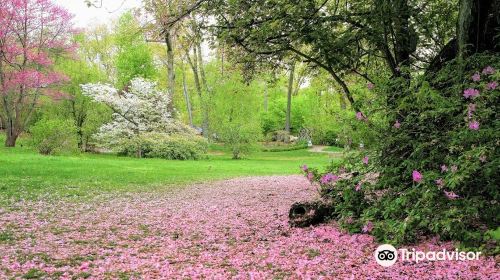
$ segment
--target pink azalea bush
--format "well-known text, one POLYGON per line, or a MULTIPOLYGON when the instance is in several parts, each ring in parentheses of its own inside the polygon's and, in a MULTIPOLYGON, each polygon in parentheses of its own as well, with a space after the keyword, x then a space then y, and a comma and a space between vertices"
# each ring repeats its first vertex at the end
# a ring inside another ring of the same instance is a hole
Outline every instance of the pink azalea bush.
MULTIPOLYGON (((368 150, 351 152, 342 163, 327 167, 326 171, 340 175, 334 186, 324 185, 317 180, 323 175, 319 171, 314 177, 321 187, 320 194, 334 205, 332 216, 342 227, 353 233, 359 233, 371 228, 366 226, 370 221, 374 226, 369 232, 379 240, 397 244, 404 244, 416 242, 426 235, 439 235, 442 239, 459 241, 458 246, 476 248, 492 254, 498 254, 498 238, 491 237, 499 224, 500 200, 498 168, 500 161, 498 154, 498 144, 500 125, 498 119, 500 91, 497 86, 500 76, 496 70, 500 65, 500 59, 496 56, 484 54, 473 56, 467 60, 462 77, 457 72, 458 67, 455 61, 450 63, 433 76, 421 78, 427 81, 408 88, 379 113, 362 108, 366 112, 370 112, 370 123, 361 123, 366 131, 379 140, 368 150), (348 173, 343 176, 338 172, 342 167, 348 173), (368 152, 370 156, 369 164, 365 157, 368 152), (369 179, 378 173, 377 180, 369 179)), ((377 92, 382 96, 394 96, 393 86, 397 81, 390 80, 385 84, 381 82, 377 84, 377 92)))

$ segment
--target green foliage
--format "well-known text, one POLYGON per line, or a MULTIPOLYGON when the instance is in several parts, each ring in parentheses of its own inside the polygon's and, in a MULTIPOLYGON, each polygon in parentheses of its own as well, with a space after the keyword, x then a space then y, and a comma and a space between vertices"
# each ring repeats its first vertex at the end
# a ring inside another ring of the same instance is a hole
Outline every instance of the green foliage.
POLYGON ((218 83, 211 93, 211 102, 210 121, 212 129, 215 133, 216 139, 222 142, 231 149, 233 155, 233 159, 239 159, 243 154, 247 154, 255 150, 255 145, 262 136, 259 120, 259 87, 255 82, 250 85, 242 83, 239 73, 235 73, 218 83))
POLYGON ((29 129, 32 136, 32 142, 34 147, 43 155, 50 155, 62 152, 75 151, 77 147, 76 128, 71 120, 51 119, 41 119, 29 129))
POLYGON ((118 88, 122 88, 126 86, 130 80, 136 77, 151 79, 156 76, 156 70, 154 65, 152 52, 149 46, 144 40, 139 24, 132 14, 129 12, 122 15, 119 20, 115 37, 115 42, 118 48, 118 52, 116 58, 117 84, 118 88))
MULTIPOLYGON (((500 94, 498 86, 495 90, 488 88, 488 83, 498 81, 500 77, 498 70, 493 74, 481 74, 481 81, 472 81, 473 73, 480 73, 487 66, 500 67, 500 61, 497 56, 485 54, 471 57, 462 65, 452 62, 430 78, 426 77, 407 88, 399 86, 402 93, 387 103, 384 113, 385 117, 367 114, 369 121, 359 121, 373 130, 374 137, 379 140, 371 153, 365 150, 353 153, 343 163, 341 167, 360 174, 349 179, 340 180, 327 195, 335 206, 337 219, 352 232, 360 231, 360 226, 370 222, 374 224, 373 234, 381 241, 397 244, 415 242, 425 236, 438 236, 445 240, 459 240, 464 247, 480 247, 492 253, 498 246, 495 239, 485 232, 495 230, 500 222, 500 201, 498 169, 500 162, 498 148, 500 125, 497 115, 500 94), (467 98, 462 95, 467 88, 479 89, 478 97, 467 98), (377 183, 366 183, 367 177, 373 176, 374 172, 381 173, 377 183), (415 170, 424 177, 419 181, 411 177, 415 170), (361 182, 361 189, 354 196, 352 190, 361 182), (361 159, 369 155, 369 165, 363 164, 361 159), (478 130, 470 126, 475 120, 480 124, 478 130), (400 124, 399 128, 394 126, 397 120, 400 124)), ((391 80, 377 85, 380 96, 391 96, 400 81, 391 80)), ((316 173, 313 178, 320 180, 324 174, 316 173)), ((338 166, 330 170, 340 171, 338 166)))
POLYGON ((84 60, 77 61, 69 59, 62 59, 57 62, 58 69, 70 78, 70 82, 66 83, 61 89, 64 93, 69 95, 70 97, 54 103, 44 108, 42 115, 46 118, 57 118, 72 119, 76 128, 76 134, 78 141, 78 147, 83 151, 90 150, 92 145, 92 135, 98 132, 99 127, 111 119, 111 110, 104 105, 94 102, 88 97, 82 95, 81 88, 81 84, 100 82, 107 80, 104 74, 97 66, 88 63, 84 60))
POLYGON ((259 131, 257 126, 246 125, 243 123, 228 122, 225 126, 217 128, 219 140, 230 148, 234 159, 240 159, 243 154, 247 154, 255 150, 255 145, 259 138, 259 131))
POLYGON ((145 133, 122 142, 119 148, 118 154, 122 155, 149 158, 157 158, 177 160, 199 159, 206 154, 208 146, 208 141, 202 137, 190 135, 171 135, 153 132, 151 133, 145 133))

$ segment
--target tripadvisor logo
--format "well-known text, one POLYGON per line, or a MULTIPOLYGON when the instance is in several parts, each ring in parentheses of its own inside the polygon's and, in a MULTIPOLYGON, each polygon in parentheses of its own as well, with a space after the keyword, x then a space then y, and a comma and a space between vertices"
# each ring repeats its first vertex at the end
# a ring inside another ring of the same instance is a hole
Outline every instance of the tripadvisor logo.
POLYGON ((399 251, 393 246, 389 244, 380 245, 375 251, 374 255, 376 262, 380 265, 385 267, 389 267, 395 264, 398 258, 403 261, 413 261, 417 263, 421 261, 443 261, 447 260, 456 261, 463 261, 478 260, 482 252, 470 252, 458 251, 458 248, 454 251, 448 251, 445 249, 438 251, 427 251, 429 252, 418 251, 413 248, 411 250, 403 248, 399 249, 399 251))
POLYGON ((393 265, 397 260, 397 252, 396 248, 389 244, 384 244, 379 246, 376 250, 374 254, 376 262, 380 265, 385 267, 389 267, 393 265))

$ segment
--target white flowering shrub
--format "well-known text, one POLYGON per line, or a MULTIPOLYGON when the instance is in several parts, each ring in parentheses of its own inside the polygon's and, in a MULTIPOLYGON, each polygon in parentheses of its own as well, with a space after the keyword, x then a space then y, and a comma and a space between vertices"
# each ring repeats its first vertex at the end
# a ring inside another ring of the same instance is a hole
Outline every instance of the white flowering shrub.
MULTIPOLYGON (((95 136, 96 140, 108 147, 120 152, 124 145, 129 146, 128 144, 135 139, 140 139, 142 135, 150 133, 164 134, 164 136, 181 135, 194 141, 198 140, 194 130, 174 119, 169 104, 171 101, 167 93, 159 89, 156 82, 140 78, 134 78, 127 89, 120 91, 108 84, 85 84, 81 86, 83 94, 90 97, 97 102, 101 102, 110 107, 113 111, 112 121, 103 125, 95 136)), ((137 155, 141 156, 140 151, 137 155)))

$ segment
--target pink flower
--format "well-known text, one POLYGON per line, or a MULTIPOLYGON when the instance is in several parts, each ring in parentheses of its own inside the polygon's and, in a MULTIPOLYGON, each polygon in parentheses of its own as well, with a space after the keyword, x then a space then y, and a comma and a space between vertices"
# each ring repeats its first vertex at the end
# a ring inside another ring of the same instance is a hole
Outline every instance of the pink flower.
POLYGON ((374 88, 374 84, 370 82, 367 83, 367 87, 370 91, 371 90, 374 88))
POLYGON ((459 168, 455 165, 454 165, 452 166, 451 167, 451 172, 453 172, 453 173, 457 171, 458 169, 459 168))
POLYGON ((314 177, 313 173, 309 172, 307 175, 307 179, 312 182, 314 178, 314 177))
POLYGON ((356 114, 356 118, 359 120, 366 120, 366 118, 362 112, 357 112, 356 114))
POLYGON ((464 91, 463 97, 464 96, 466 98, 475 97, 479 95, 480 94, 479 90, 473 88, 469 88, 465 90, 464 91))
POLYGON ((448 199, 453 200, 459 198, 459 196, 453 192, 452 191, 448 192, 447 191, 443 191, 445 195, 448 199))
POLYGON ((486 162, 487 158, 485 155, 481 155, 479 158, 480 162, 482 162, 482 163, 486 162))
POLYGON ((324 175, 320 180, 320 181, 322 184, 326 184, 338 180, 338 176, 335 175, 331 173, 328 173, 324 175))
POLYGON ((440 188, 444 186, 444 182, 442 178, 438 178, 440 179, 435 180, 436 185, 440 188))
POLYGON ((475 131, 479 130, 479 122, 475 121, 471 121, 470 123, 469 121, 469 129, 472 130, 477 130, 475 131))
POLYGON ((486 86, 487 90, 495 90, 497 88, 498 84, 496 81, 491 81, 493 82, 489 82, 486 86))
POLYGON ((472 115, 476 110, 476 105, 471 103, 471 104, 468 105, 468 117, 469 119, 473 116, 472 115))
POLYGON ((361 189, 361 185, 362 187, 361 183, 358 183, 355 187, 355 191, 360 191, 361 189))
POLYGON ((472 77, 472 79, 475 83, 476 82, 481 80, 480 75, 480 74, 476 72, 472 77))
POLYGON ((447 166, 443 164, 442 166, 441 164, 441 172, 444 173, 448 171, 448 167, 447 166))
POLYGON ((308 170, 308 166, 304 164, 301 168, 302 171, 306 172, 308 170))
POLYGON ((415 182, 419 183, 421 182, 423 178, 422 174, 418 171, 417 170, 413 170, 412 175, 413 181, 415 181, 415 182))
POLYGON ((364 233, 368 233, 372 231, 374 226, 372 222, 370 221, 362 228, 362 232, 364 233))
POLYGON ((399 129, 401 125, 399 121, 400 120, 396 120, 393 126, 395 127, 393 128, 399 129))
POLYGON ((87 262, 83 262, 80 267, 80 271, 81 270, 83 271, 88 269, 89 267, 89 263, 87 262))
POLYGON ((482 74, 490 75, 495 73, 495 69, 493 67, 489 66, 488 66, 484 68, 482 72, 482 74))
POLYGON ((367 156, 365 156, 362 161, 364 161, 362 162, 366 165, 368 165, 369 159, 369 157, 367 156))

